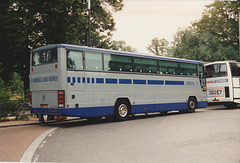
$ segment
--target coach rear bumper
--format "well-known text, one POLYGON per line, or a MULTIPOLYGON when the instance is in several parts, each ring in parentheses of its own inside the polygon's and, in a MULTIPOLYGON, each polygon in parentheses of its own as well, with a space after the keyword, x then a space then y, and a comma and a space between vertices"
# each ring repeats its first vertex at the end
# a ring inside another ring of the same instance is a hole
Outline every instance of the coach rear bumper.
POLYGON ((50 115, 61 115, 61 109, 55 108, 31 108, 31 114, 35 114, 50 115))

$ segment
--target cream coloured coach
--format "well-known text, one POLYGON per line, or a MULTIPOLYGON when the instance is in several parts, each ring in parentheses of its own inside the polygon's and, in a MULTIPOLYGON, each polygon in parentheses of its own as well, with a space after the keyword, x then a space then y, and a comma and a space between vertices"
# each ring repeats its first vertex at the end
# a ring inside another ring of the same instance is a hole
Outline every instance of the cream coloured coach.
POLYGON ((49 115, 77 116, 82 118, 101 117, 113 117, 118 120, 124 120, 128 119, 129 115, 140 113, 159 112, 164 114, 170 111, 177 110, 181 111, 194 112, 196 108, 203 108, 207 106, 207 97, 205 85, 206 83, 204 74, 204 63, 199 61, 149 55, 109 50, 103 49, 64 44, 56 44, 42 47, 32 50, 30 59, 31 63, 30 70, 30 86, 32 105, 31 112, 34 114, 49 115))

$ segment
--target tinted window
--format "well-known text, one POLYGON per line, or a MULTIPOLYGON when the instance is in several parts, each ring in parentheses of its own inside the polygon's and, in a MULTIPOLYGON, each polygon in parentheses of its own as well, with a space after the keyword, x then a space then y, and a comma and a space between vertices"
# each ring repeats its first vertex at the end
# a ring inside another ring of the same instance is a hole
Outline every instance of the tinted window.
POLYGON ((206 84, 206 82, 204 70, 204 66, 203 65, 199 65, 199 78, 202 90, 205 90, 206 84))
POLYGON ((232 76, 240 76, 240 63, 230 63, 231 70, 232 74, 232 76))
POLYGON ((73 69, 82 70, 83 68, 82 52, 68 51, 67 52, 67 68, 69 69, 73 69))
POLYGON ((163 61, 159 61, 160 73, 161 74, 180 74, 180 73, 179 69, 178 64, 177 62, 163 61))
POLYGON ((216 77, 228 76, 227 75, 227 71, 226 64, 216 64, 212 65, 206 66, 207 76, 207 78, 216 77))
POLYGON ((184 63, 179 63, 180 65, 180 74, 183 75, 193 76, 197 76, 198 72, 197 74, 197 65, 196 64, 184 63))
POLYGON ((102 70, 103 66, 102 65, 102 55, 101 53, 85 52, 86 69, 87 70, 102 70))
POLYGON ((124 56, 115 55, 111 54, 104 54, 104 70, 109 71, 120 71, 131 72, 133 71, 132 62, 132 57, 124 56))
POLYGON ((134 58, 134 71, 136 72, 151 73, 157 73, 158 71, 157 60, 148 59, 140 58, 134 58))
POLYGON ((35 66, 45 64, 56 63, 57 61, 57 49, 56 48, 52 49, 46 50, 35 52, 32 53, 32 66, 35 66))

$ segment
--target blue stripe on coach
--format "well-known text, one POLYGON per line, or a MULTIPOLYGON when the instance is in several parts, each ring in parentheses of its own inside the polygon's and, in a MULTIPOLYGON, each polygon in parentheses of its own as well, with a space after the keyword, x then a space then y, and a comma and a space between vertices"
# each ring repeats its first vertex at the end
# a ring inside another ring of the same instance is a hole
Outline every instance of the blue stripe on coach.
MULTIPOLYGON (((184 85, 184 81, 179 81, 165 80, 167 81, 161 80, 153 80, 135 79, 125 79, 107 78, 90 78, 82 77, 82 83, 97 83, 104 84, 104 80, 106 84, 135 84, 146 85, 144 84, 153 85, 184 85)), ((67 77, 67 83, 81 83, 81 77, 67 77)))
POLYGON ((107 84, 117 84, 117 79, 107 78, 105 79, 106 83, 107 84))
POLYGON ((134 79, 133 80, 133 84, 146 84, 146 80, 134 79))
POLYGON ((119 79, 119 84, 132 84, 132 79, 119 79))
POLYGON ((164 85, 164 81, 162 80, 148 80, 148 84, 151 85, 164 85))

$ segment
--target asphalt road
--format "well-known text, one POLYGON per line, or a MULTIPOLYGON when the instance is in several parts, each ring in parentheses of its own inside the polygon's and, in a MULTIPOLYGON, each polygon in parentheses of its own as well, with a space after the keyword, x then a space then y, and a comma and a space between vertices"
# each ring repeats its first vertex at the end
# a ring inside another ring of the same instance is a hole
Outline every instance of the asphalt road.
POLYGON ((122 122, 111 122, 104 120, 98 123, 91 123, 81 120, 77 120, 64 123, 49 124, 50 127, 58 127, 58 129, 46 137, 40 144, 32 158, 32 162, 80 162, 84 163, 95 162, 115 162, 135 162, 139 163, 146 162, 197 162, 201 163, 210 162, 240 162, 240 109, 228 109, 212 106, 205 109, 198 109, 195 113, 187 114, 180 114, 174 111, 166 116, 159 116, 159 114, 143 115, 132 117, 130 120, 122 122))

